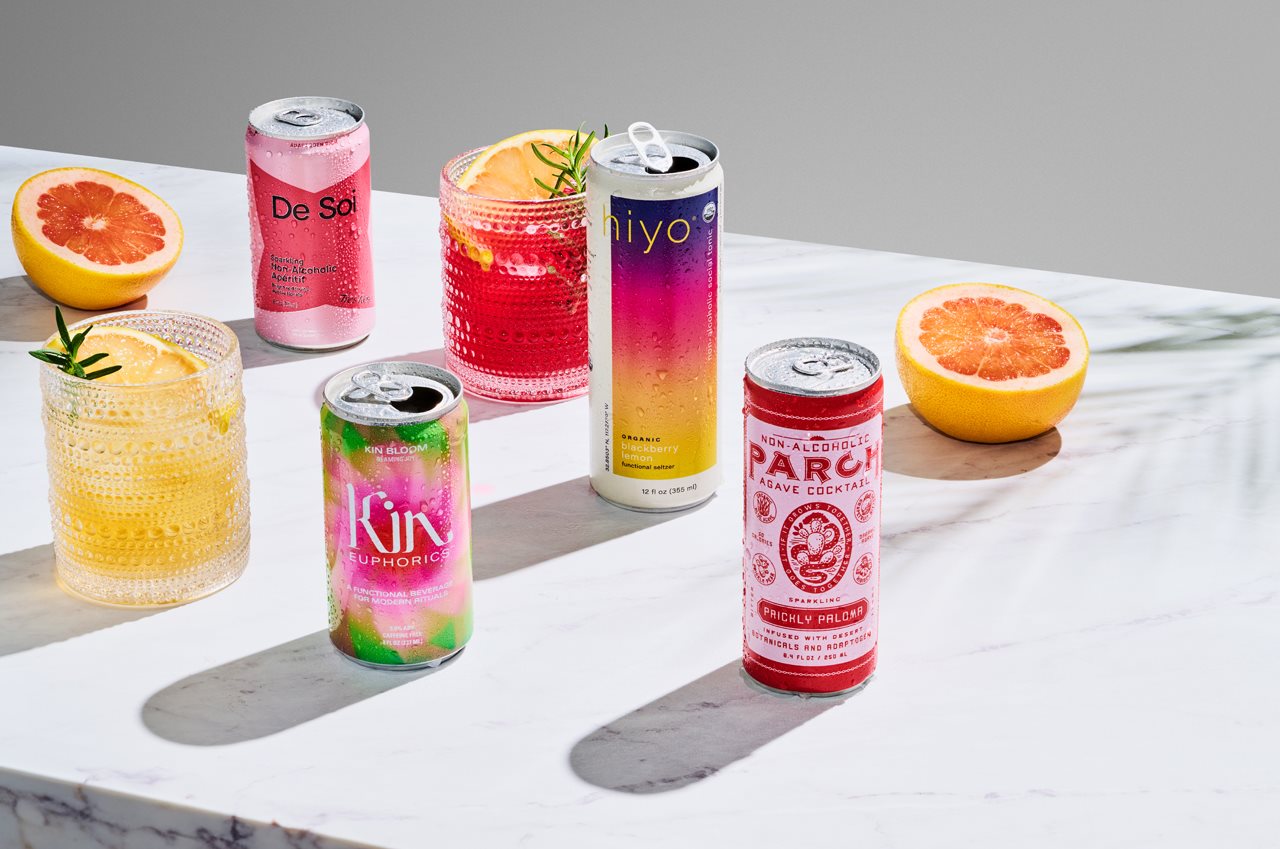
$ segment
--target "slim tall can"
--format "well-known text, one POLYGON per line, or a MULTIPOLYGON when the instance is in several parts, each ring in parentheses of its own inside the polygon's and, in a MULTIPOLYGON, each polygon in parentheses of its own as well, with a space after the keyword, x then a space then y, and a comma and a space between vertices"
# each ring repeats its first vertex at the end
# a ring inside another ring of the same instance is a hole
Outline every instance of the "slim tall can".
POLYGON ((373 667, 414 668, 439 665, 461 651, 472 634, 472 611, 467 412, 459 379, 446 370, 415 362, 381 362, 350 368, 332 377, 325 386, 321 417, 330 636, 336 647, 353 660, 373 667))
POLYGON ((245 139, 256 331, 264 340, 285 347, 304 350, 336 349, 356 344, 369 335, 374 323, 373 272, 369 228, 370 202, 370 135, 362 108, 349 101, 323 97, 292 97, 263 104, 251 111, 245 139))
POLYGON ((778 692, 809 695, 842 695, 867 683, 876 668, 879 614, 880 509, 882 490, 883 381, 878 357, 864 347, 832 338, 797 338, 766 345, 747 355, 745 385, 743 662, 746 673, 760 685, 778 692))
POLYGON ((590 481, 599 496, 622 507, 645 511, 667 511, 688 508, 711 497, 720 481, 717 448, 717 355, 719 266, 723 174, 716 146, 703 137, 636 124, 627 134, 608 138, 592 147, 587 179, 588 323, 590 378, 590 481))

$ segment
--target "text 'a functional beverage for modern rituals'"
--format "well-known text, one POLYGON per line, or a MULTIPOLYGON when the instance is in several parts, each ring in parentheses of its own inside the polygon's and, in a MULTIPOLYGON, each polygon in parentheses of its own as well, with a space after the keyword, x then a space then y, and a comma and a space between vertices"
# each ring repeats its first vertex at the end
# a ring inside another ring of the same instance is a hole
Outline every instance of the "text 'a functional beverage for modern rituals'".
POLYGON ((861 346, 835 339, 801 338, 780 341, 757 349, 747 356, 745 384, 744 531, 744 669, 755 682, 775 691, 813 695, 839 695, 861 687, 875 671, 879 613, 880 508, 882 481, 883 380, 878 357, 861 346))
POLYGON ((332 642, 350 658, 369 666, 409 668, 438 665, 460 651, 471 637, 472 621, 467 412, 459 379, 446 370, 415 362, 383 362, 354 367, 335 375, 325 386, 322 422, 326 542, 330 600, 329 623, 332 642))
POLYGON ((348 101, 321 97, 292 97, 263 104, 251 112, 245 137, 256 330, 263 339, 288 348, 319 350, 347 347, 367 338, 374 324, 373 272, 369 230, 370 200, 370 135, 361 107, 348 101))
POLYGON ((648 124, 633 124, 627 134, 601 140, 592 149, 587 184, 591 449, 591 485, 606 500, 631 509, 658 511, 682 509, 709 499, 720 481, 717 453, 717 340, 722 171, 716 146, 704 138, 680 132, 658 131, 648 124))

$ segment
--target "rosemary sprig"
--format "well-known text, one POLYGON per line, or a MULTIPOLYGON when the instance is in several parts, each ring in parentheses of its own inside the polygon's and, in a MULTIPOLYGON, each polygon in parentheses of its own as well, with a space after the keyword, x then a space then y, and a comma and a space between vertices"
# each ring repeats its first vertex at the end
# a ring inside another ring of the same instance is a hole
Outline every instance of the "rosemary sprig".
POLYGON ((81 360, 77 360, 77 354, 94 325, 89 326, 74 336, 70 335, 60 309, 55 305, 55 319, 63 350, 46 348, 29 352, 31 356, 46 363, 54 365, 66 373, 89 380, 100 378, 120 370, 122 366, 116 365, 86 373, 86 368, 94 365, 109 356, 108 352, 100 352, 89 356, 81 360))
MULTIPOLYGON (((557 176, 554 185, 549 185, 539 178, 535 178, 536 185, 548 192, 550 198, 581 193, 585 190, 587 161, 586 156, 597 137, 594 130, 584 137, 582 133, 584 125, 580 125, 567 145, 562 147, 546 142, 535 142, 530 145, 533 153, 543 163, 555 170, 557 176)), ((609 134, 607 123, 600 138, 607 138, 609 134)))

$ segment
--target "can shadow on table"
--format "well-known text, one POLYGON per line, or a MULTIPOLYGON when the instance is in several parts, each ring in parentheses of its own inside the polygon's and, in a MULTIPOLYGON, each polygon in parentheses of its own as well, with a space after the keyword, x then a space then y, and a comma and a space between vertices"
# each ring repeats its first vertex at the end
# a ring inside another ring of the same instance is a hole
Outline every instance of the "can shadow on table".
POLYGON ((472 509, 473 577, 478 581, 498 577, 664 523, 693 515, 701 506, 680 512, 646 513, 628 510, 610 504, 597 496, 591 488, 586 475, 472 509))
POLYGON ((570 768, 584 781, 604 789, 631 794, 651 794, 676 790, 702 781, 845 701, 841 698, 813 699, 787 698, 763 692, 747 684, 741 673, 741 662, 737 659, 591 732, 575 744, 569 755, 570 768))
MULTIPOLYGON (((188 676, 151 696, 141 710, 143 723, 155 734, 170 741, 197 746, 227 745, 265 737, 322 717, 431 674, 449 669, 386 672, 362 668, 341 657, 331 644, 325 629, 188 676)), ((500 576, 689 514, 690 510, 676 514, 643 514, 611 506, 594 495, 584 476, 473 509, 473 569, 476 581, 500 576)))
POLYGON ((332 646, 327 630, 321 630, 188 676, 151 696, 140 711, 144 725, 154 734, 169 741, 196 746, 227 745, 265 737, 308 722, 439 671, 435 669, 388 672, 363 668, 342 657, 332 646))

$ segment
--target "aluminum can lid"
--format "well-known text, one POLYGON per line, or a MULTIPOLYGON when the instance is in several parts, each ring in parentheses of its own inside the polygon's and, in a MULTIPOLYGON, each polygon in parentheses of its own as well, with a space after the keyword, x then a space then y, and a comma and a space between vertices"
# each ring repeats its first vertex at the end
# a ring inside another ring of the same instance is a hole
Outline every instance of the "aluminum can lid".
POLYGON ((692 174, 710 169, 719 159, 718 147, 706 138, 687 133, 663 130, 659 132, 678 166, 664 173, 647 170, 640 154, 626 134, 612 135, 595 143, 591 150, 591 161, 596 166, 616 173, 656 180, 677 177, 686 178, 692 174))
POLYGON ((747 356, 745 363, 746 372, 751 381, 764 388, 786 394, 801 396, 835 396, 855 393, 872 385, 882 372, 879 358, 867 348, 847 341, 820 337, 800 337, 773 342, 756 349, 747 356))
POLYGON ((261 134, 274 138, 304 141, 317 141, 346 135, 364 123, 364 111, 359 105, 343 99, 311 96, 302 96, 280 99, 263 104, 250 111, 249 126, 261 134))
POLYGON ((411 361, 392 361, 371 363, 349 368, 333 376, 324 387, 324 399, 329 408, 346 420, 359 424, 390 426, 428 422, 441 418, 458 406, 462 398, 462 386, 459 378, 443 368, 411 361))

